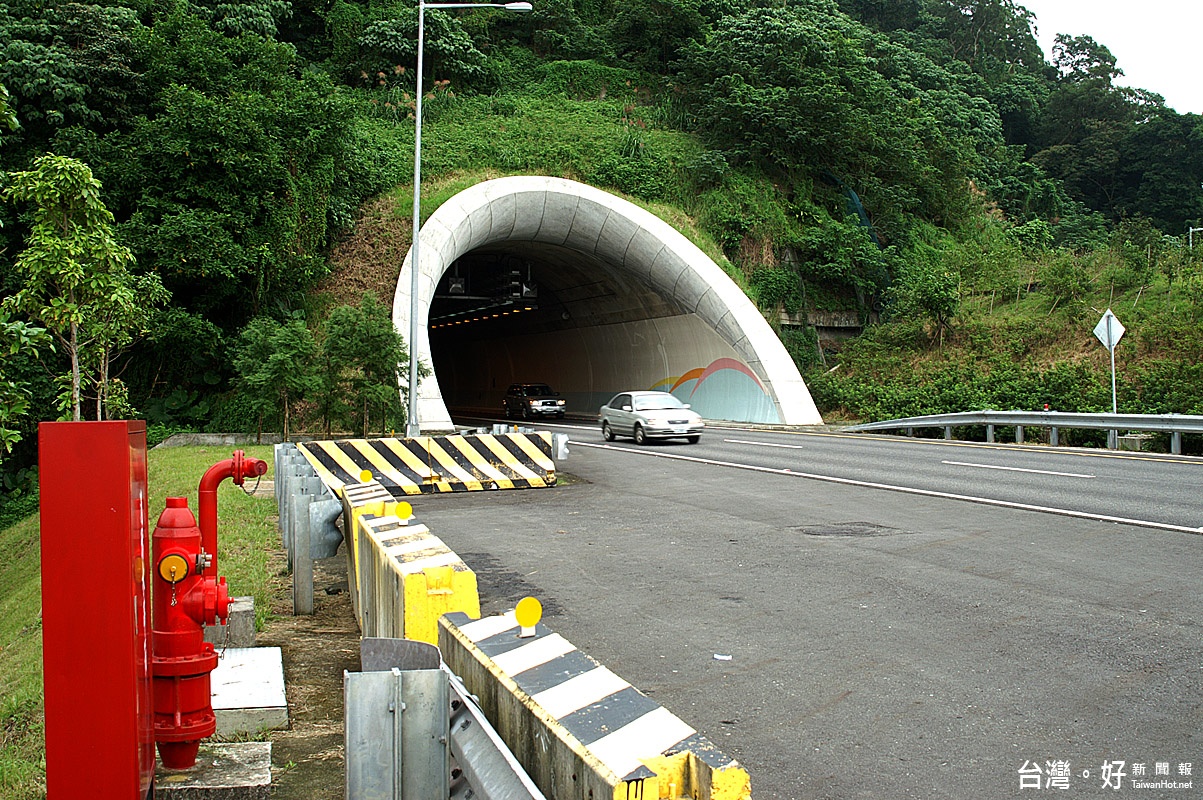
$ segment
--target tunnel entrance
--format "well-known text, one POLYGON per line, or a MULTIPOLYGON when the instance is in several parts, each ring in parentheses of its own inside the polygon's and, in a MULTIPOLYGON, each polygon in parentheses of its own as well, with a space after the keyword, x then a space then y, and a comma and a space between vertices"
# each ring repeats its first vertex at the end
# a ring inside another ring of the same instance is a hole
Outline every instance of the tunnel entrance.
POLYGON ((685 314, 679 305, 657 293, 648 283, 593 255, 539 242, 507 242, 504 246, 484 248, 463 255, 445 272, 435 290, 428 319, 432 364, 449 410, 454 414, 498 414, 506 388, 512 383, 547 383, 567 397, 569 413, 591 413, 613 393, 630 387, 623 385, 598 391, 580 391, 580 368, 588 360, 613 364, 590 363, 590 371, 622 373, 622 363, 632 361, 631 348, 618 347, 613 353, 585 349, 580 331, 685 314))
POLYGON ((642 208, 590 186, 556 178, 523 176, 482 182, 449 199, 422 225, 417 299, 410 301, 412 251, 403 265, 393 304, 394 325, 407 332, 411 307, 418 310, 416 352, 435 372, 418 385, 418 423, 424 433, 452 428, 448 407, 464 413, 499 414, 506 387, 519 382, 549 383, 565 397, 569 414, 591 415, 616 392, 652 388, 671 391, 707 418, 765 423, 814 424, 822 422, 794 363, 764 318, 727 274, 675 229, 642 208))

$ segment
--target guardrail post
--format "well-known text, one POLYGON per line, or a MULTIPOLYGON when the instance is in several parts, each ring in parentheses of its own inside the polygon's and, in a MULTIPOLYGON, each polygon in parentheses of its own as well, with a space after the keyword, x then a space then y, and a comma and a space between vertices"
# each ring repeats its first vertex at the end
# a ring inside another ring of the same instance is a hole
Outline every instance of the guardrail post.
POLYGON ((952 426, 944 426, 944 436, 945 440, 952 440, 953 437, 952 434, 953 431, 952 426))
POLYGON ((987 443, 995 443, 995 425, 991 424, 987 424, 986 429, 986 439, 987 443))
POLYGON ((449 727, 450 707, 449 676, 441 669, 402 671, 394 668, 388 671, 352 673, 344 671, 344 685, 346 776, 346 799, 353 800, 388 798, 396 800, 422 800, 450 797, 449 727))
POLYGON ((1050 446, 1059 446, 1059 429, 1055 426, 1050 427, 1050 446))
POLYGON ((1024 425, 1017 425, 1016 428, 1015 442, 1018 444, 1024 443, 1024 425))
POLYGON ((292 551, 293 611, 294 615, 312 615, 314 611, 313 588, 313 565, 310 538, 310 521, 309 510, 313 497, 307 494, 296 494, 289 498, 292 527, 292 551))
POLYGON ((1118 449, 1118 430, 1108 430, 1107 448, 1113 450, 1118 449))
POLYGON ((1181 453, 1182 434, 1178 430, 1171 433, 1171 453, 1175 455, 1180 455, 1181 453))

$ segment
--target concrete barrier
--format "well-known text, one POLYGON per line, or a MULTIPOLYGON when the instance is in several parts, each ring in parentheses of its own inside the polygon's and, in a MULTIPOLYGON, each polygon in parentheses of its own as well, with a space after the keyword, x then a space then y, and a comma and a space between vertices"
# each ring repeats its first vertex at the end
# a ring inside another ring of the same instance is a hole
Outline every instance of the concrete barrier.
POLYGON ((454 612, 439 619, 439 648, 449 669, 461 678, 508 747, 544 794, 562 800, 650 800, 687 797, 697 800, 751 800, 750 778, 746 770, 687 724, 544 625, 539 623, 532 638, 518 638, 519 627, 512 613, 475 620, 464 614, 454 612))
POLYGON ((512 433, 476 434, 408 438, 356 439, 308 442, 299 445, 299 449, 322 480, 337 494, 344 485, 360 483, 365 470, 393 496, 498 489, 547 487, 556 484, 552 434, 548 432, 512 433))
POLYGON ((395 501, 379 483, 343 485, 344 520, 349 520, 347 553, 353 606, 363 635, 367 637, 404 638, 433 644, 437 642, 437 619, 444 613, 458 611, 479 618, 480 608, 476 576, 459 557, 425 526, 413 520, 407 504, 395 501))

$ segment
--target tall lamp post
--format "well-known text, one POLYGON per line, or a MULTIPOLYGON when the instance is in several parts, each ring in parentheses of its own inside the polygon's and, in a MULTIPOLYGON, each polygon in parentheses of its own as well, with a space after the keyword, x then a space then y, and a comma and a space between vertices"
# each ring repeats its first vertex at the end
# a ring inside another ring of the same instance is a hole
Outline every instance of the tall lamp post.
POLYGON ((412 240, 411 253, 411 271, 408 348, 409 352, 407 425, 407 436, 412 438, 421 434, 417 411, 418 399, 418 364, 417 347, 419 299, 420 188, 421 166, 421 143, 423 88, 424 14, 426 9, 495 8, 518 12, 530 12, 534 6, 529 2, 489 3, 428 3, 419 0, 415 121, 412 240))

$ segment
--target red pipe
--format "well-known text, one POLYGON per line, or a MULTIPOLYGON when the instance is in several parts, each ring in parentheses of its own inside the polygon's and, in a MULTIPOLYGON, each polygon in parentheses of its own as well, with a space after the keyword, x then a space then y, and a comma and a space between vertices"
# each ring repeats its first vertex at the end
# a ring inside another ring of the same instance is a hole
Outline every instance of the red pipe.
POLYGON ((267 465, 265 461, 245 455, 244 451, 235 450, 231 458, 217 463, 210 467, 203 476, 200 482, 198 496, 199 524, 202 550, 211 557, 202 575, 216 577, 217 571, 217 487, 224 479, 231 478, 235 484, 241 486, 246 477, 264 475, 267 471, 267 465))

